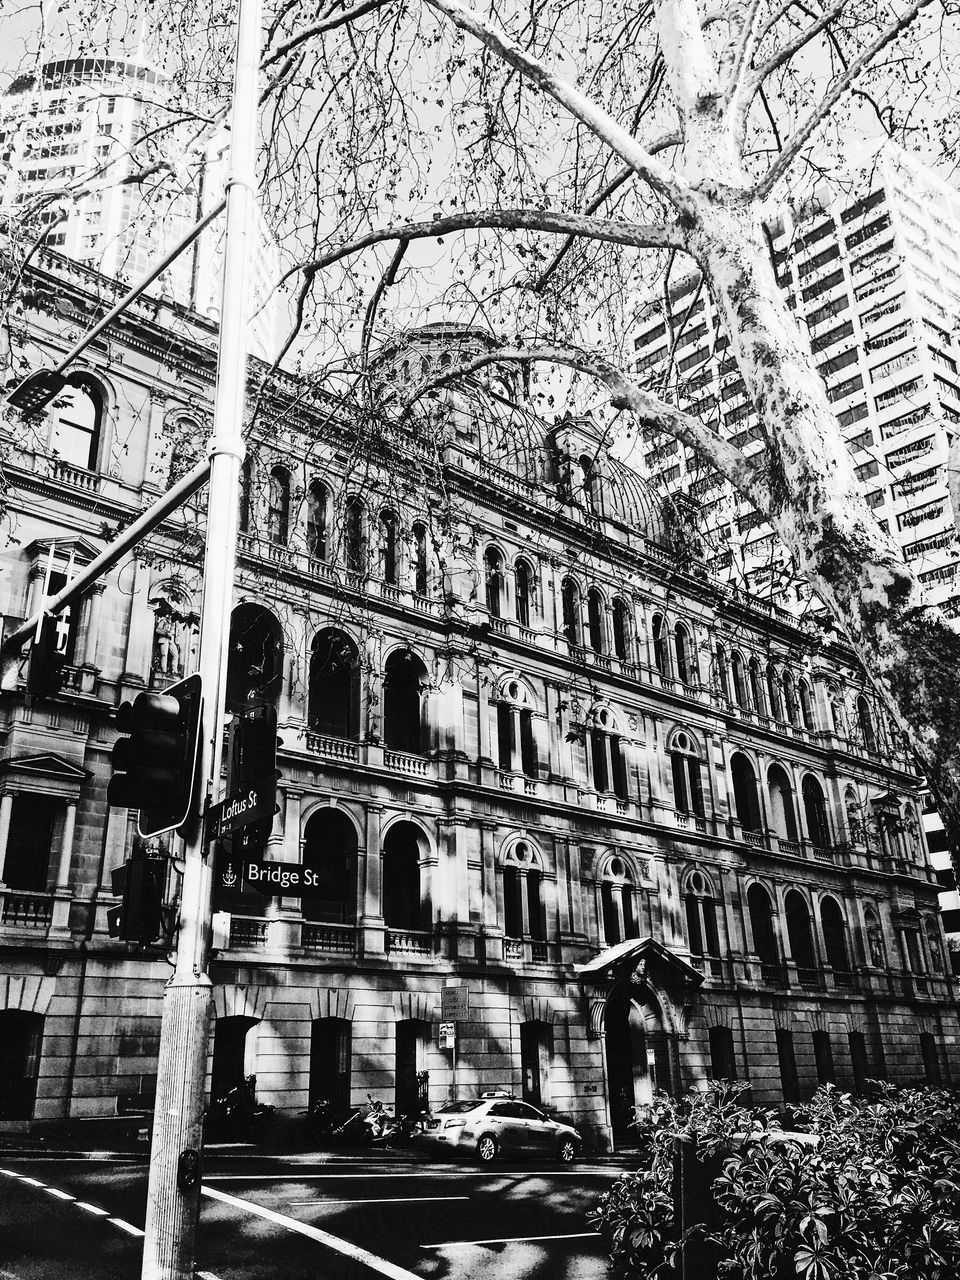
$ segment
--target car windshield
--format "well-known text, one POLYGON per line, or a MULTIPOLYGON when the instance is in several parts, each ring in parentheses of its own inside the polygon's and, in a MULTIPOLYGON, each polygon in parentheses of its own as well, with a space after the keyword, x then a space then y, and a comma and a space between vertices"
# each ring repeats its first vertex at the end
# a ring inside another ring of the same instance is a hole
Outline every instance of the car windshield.
POLYGON ((438 1114, 463 1114, 476 1108, 481 1104, 476 1100, 462 1100, 448 1103, 438 1109, 438 1114))

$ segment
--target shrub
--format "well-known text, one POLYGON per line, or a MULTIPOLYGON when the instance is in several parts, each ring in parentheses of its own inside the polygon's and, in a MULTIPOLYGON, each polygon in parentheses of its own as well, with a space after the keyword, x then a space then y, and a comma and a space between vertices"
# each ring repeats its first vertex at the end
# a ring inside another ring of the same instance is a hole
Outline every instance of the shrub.
POLYGON ((710 1270, 726 1280, 787 1280, 953 1280, 960 1272, 960 1101, 950 1093, 926 1089, 895 1090, 881 1085, 873 1100, 857 1100, 827 1085, 795 1113, 797 1126, 813 1136, 805 1142, 782 1133, 773 1112, 748 1110, 739 1104, 740 1088, 719 1083, 680 1102, 662 1096, 637 1115, 637 1131, 641 1141, 641 1168, 620 1178, 591 1217, 610 1248, 610 1271, 619 1280, 666 1280, 678 1274, 678 1249, 711 1250, 710 1270), (677 1139, 695 1143, 698 1160, 704 1164, 703 1221, 680 1236, 674 1217, 673 1179, 677 1139), (712 1179, 712 1200, 706 1190, 712 1171, 720 1173, 712 1179))

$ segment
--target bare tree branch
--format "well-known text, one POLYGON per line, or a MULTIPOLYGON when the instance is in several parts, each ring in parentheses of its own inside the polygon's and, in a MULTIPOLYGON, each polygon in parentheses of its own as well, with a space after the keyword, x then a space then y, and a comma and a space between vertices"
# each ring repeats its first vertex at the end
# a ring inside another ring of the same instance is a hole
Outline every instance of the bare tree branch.
POLYGON ((688 193, 688 187, 671 168, 661 164, 605 110, 587 98, 566 80, 548 68, 509 37, 496 29, 477 11, 468 9, 456 0, 423 0, 427 5, 443 13, 461 28, 468 31, 506 62, 524 73, 528 80, 550 96, 610 147, 630 167, 652 187, 679 208, 684 207, 688 193))
POLYGON ((328 8, 326 16, 316 24, 299 32, 264 58, 261 62, 261 67, 265 69, 275 62, 284 58, 295 49, 317 36, 349 23, 366 14, 382 8, 393 0, 362 0, 359 4, 350 9, 334 14, 335 5, 328 8))
POLYGON ((828 116, 837 102, 861 73, 886 46, 911 24, 931 0, 914 0, 907 9, 881 32, 849 65, 843 74, 834 78, 823 97, 784 145, 779 156, 763 179, 755 187, 752 194, 755 198, 765 199, 784 175, 805 144, 828 116))
POLYGON ((655 227, 625 222, 619 223, 551 210, 509 209, 488 209, 454 214, 419 223, 409 223, 375 230, 328 251, 309 262, 290 269, 281 277, 280 285, 299 273, 311 276, 341 260, 376 244, 396 240, 414 240, 472 230, 492 229, 527 230, 555 234, 583 236, 636 248, 685 248, 684 235, 678 226, 655 227))

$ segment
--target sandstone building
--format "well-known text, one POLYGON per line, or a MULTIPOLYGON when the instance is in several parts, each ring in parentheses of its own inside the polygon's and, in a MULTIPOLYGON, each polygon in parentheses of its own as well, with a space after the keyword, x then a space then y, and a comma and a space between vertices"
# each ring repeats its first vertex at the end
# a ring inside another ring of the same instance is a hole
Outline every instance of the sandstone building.
MULTIPOLYGON (((538 420, 509 370, 433 402, 417 420, 398 420, 383 403, 391 386, 484 337, 437 325, 380 354, 373 409, 353 414, 319 390, 282 378, 260 407, 246 467, 228 693, 231 709, 269 698, 279 709, 282 808, 266 856, 315 868, 323 894, 303 901, 244 890, 220 863, 211 1091, 254 1075, 259 1098, 293 1113, 318 1096, 380 1097, 406 1111, 449 1095, 453 1060, 437 1039, 443 985, 465 983, 469 1016, 459 1025, 458 1088, 505 1087, 568 1116, 601 1148, 622 1138, 629 1108, 657 1085, 677 1092, 712 1076, 747 1079, 761 1104, 809 1095, 820 1079, 860 1088, 867 1077, 948 1082, 957 1073, 957 1013, 937 910, 937 887, 924 859, 916 773, 846 651, 805 632, 784 612, 709 581, 684 533, 683 511, 662 503, 602 447, 590 420, 538 420)), ((198 498, 100 583, 69 616, 69 684, 56 699, 30 704, 20 674, 0 693, 0 1120, 12 1127, 49 1117, 107 1114, 150 1102, 156 1066, 165 947, 141 949, 107 936, 112 874, 133 845, 134 817, 104 803, 116 704, 194 669, 204 507, 198 498)), ((3 419, 8 495, 0 605, 9 631, 139 510, 189 465, 209 429, 215 335, 208 321, 146 298, 97 344, 42 420, 3 419)), ((48 254, 39 260, 23 352, 36 368, 64 350, 111 285, 89 269, 48 254)), ((176 841, 169 842, 168 898, 176 902, 176 841)))

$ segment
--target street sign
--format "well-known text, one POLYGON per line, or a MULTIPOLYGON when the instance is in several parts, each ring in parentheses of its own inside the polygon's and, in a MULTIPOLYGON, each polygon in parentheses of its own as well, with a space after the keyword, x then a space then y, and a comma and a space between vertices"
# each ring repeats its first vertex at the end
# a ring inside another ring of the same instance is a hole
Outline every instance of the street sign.
POLYGON ((439 1047, 442 1049, 454 1049, 456 1046, 456 1023, 452 1022, 443 1022, 439 1024, 439 1047))
POLYGON ((272 777, 263 782, 248 788, 242 793, 236 794, 210 807, 208 814, 207 839, 212 841, 249 824, 273 815, 276 804, 276 779, 272 777))
POLYGON ((270 896, 313 897, 323 896, 324 891, 318 871, 303 864, 272 861, 255 858, 244 858, 222 855, 217 866, 217 883, 220 887, 231 890, 254 889, 270 896))
POLYGON ((454 1022, 467 1020, 469 1015, 469 994, 468 989, 464 984, 455 986, 444 986, 441 990, 441 1019, 445 1022, 450 1021, 454 1022))

